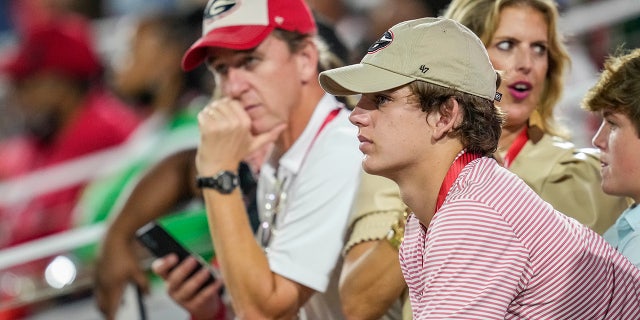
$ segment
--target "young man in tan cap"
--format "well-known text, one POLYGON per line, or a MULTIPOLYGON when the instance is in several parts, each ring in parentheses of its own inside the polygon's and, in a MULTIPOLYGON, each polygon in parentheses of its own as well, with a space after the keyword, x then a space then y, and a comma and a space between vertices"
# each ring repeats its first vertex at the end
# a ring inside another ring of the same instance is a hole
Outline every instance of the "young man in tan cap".
MULTIPOLYGON (((342 319, 336 290, 337 264, 343 244, 344 231, 359 180, 359 154, 356 148, 355 129, 348 121, 348 110, 332 96, 326 94, 317 82, 320 50, 315 40, 316 25, 308 7, 302 0, 265 0, 221 1, 211 0, 205 10, 202 37, 188 50, 183 59, 183 68, 188 70, 205 61, 215 77, 223 98, 212 101, 198 116, 201 138, 196 160, 198 183, 202 191, 217 261, 235 312, 239 318, 255 319, 261 318, 342 319), (258 209, 261 220, 256 243, 244 206, 241 192, 237 188, 237 168, 241 160, 270 144, 274 147, 261 169, 258 184, 258 209)), ((201 276, 186 277, 196 264, 191 259, 175 267, 176 257, 170 256, 155 264, 154 270, 168 281, 169 294, 197 318, 213 319, 216 311, 213 299, 220 284, 211 285, 202 290, 197 290, 206 278, 201 276)))
POLYGON ((501 97, 495 92, 499 79, 490 62, 482 42, 467 28, 450 19, 426 18, 400 23, 392 28, 370 48, 361 63, 320 73, 320 83, 326 91, 338 95, 363 94, 350 119, 359 129, 360 150, 365 154, 362 164, 366 172, 393 179, 400 188, 402 199, 413 211, 408 220, 399 256, 403 274, 409 288, 414 319, 456 318, 477 319, 531 318, 548 319, 571 318, 636 319, 640 313, 640 271, 595 233, 575 220, 564 215, 542 200, 519 178, 502 167, 490 156, 496 149, 503 117, 493 102, 501 97))

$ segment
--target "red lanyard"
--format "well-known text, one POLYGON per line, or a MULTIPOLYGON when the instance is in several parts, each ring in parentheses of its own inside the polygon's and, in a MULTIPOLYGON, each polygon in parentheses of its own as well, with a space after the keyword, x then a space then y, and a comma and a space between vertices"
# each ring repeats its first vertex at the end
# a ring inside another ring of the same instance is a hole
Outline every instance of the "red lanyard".
POLYGON ((515 159, 526 143, 529 139, 528 134, 528 129, 524 128, 516 138, 512 145, 509 148, 505 156, 504 161, 504 167, 508 169, 515 159))
POLYGON ((310 151, 317 138, 325 127, 329 123, 336 118, 339 113, 341 109, 342 108, 337 108, 333 110, 325 117, 325 118, 323 122, 313 138, 305 154, 301 163, 300 167, 302 167, 302 164, 305 162, 306 158, 310 151))
POLYGON ((439 210, 443 203, 452 185, 457 178, 462 169, 470 162, 481 157, 480 155, 473 153, 466 153, 466 152, 456 158, 454 162, 449 169, 444 179, 438 194, 435 212, 439 210))
POLYGON ((339 114, 340 110, 340 108, 336 108, 329 113, 324 120, 319 129, 315 135, 310 145, 310 146, 314 144, 315 141, 321 132, 326 126, 329 123, 339 114))

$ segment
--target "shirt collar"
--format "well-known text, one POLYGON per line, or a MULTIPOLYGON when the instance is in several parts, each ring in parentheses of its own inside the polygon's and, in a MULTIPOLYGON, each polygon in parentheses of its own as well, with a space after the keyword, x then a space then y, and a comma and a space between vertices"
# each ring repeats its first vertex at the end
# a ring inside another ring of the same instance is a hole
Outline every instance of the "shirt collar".
POLYGON ((309 151, 310 145, 314 139, 325 119, 339 104, 335 97, 326 93, 316 107, 307 125, 300 136, 291 147, 282 157, 279 162, 279 170, 284 169, 292 174, 297 174, 301 167, 306 155, 309 151))
POLYGON ((619 239, 623 239, 630 233, 637 232, 640 228, 640 206, 632 206, 623 212, 620 217, 617 221, 615 227, 618 234, 619 239))

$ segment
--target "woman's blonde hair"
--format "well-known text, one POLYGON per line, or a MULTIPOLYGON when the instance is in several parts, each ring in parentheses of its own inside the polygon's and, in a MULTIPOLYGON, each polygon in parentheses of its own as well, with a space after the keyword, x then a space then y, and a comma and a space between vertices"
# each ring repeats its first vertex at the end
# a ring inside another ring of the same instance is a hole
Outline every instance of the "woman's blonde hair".
POLYGON ((538 106, 530 119, 530 123, 538 125, 543 131, 552 135, 567 137, 566 130, 560 127, 554 118, 553 112, 561 97, 564 85, 564 77, 570 63, 570 59, 566 48, 563 42, 563 38, 558 29, 558 11, 556 3, 552 0, 453 0, 445 12, 444 16, 458 21, 476 34, 484 43, 485 47, 489 45, 497 29, 501 10, 507 7, 518 6, 529 6, 541 12, 545 18, 548 26, 548 67, 545 84, 538 106))

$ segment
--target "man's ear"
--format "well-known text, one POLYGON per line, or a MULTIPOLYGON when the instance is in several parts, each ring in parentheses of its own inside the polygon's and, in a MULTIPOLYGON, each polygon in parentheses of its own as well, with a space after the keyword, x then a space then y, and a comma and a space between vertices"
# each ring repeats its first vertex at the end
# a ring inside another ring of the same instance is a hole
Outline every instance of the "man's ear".
POLYGON ((300 51, 296 53, 296 57, 298 64, 301 79, 303 83, 307 83, 310 81, 317 81, 318 66, 319 60, 319 50, 317 46, 314 41, 310 40, 305 42, 304 47, 300 51))
POLYGON ((439 140, 445 137, 448 133, 452 132, 462 123, 463 117, 462 109, 457 100, 453 97, 449 97, 447 101, 441 105, 439 111, 437 111, 438 116, 437 119, 433 134, 434 135, 434 139, 439 140))

